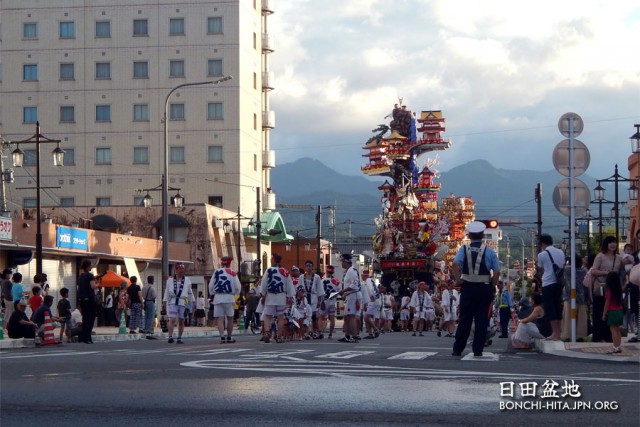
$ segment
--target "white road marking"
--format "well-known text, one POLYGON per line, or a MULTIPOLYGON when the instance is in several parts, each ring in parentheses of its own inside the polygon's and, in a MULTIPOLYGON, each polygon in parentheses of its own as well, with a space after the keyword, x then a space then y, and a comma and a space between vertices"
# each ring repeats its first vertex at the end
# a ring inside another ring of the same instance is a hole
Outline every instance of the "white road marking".
POLYGON ((502 379, 522 381, 524 379, 531 379, 546 380, 550 378, 561 380, 589 381, 611 383, 629 383, 640 384, 640 380, 632 379, 577 376, 573 375, 559 375, 543 373, 539 374, 532 374, 474 371, 421 369, 392 366, 360 364, 353 364, 345 362, 321 361, 301 361, 297 362, 278 360, 261 363, 261 361, 240 361, 236 359, 230 360, 204 360, 185 362, 179 365, 186 367, 197 368, 263 372, 270 374, 287 373, 314 375, 387 377, 413 379, 482 379, 488 381, 495 379, 502 379))
POLYGON ((388 359, 414 360, 420 360, 425 359, 428 357, 433 356, 437 354, 437 352, 406 352, 404 353, 399 354, 389 357, 388 359))
POLYGON ((293 356, 301 355, 305 353, 313 352, 315 350, 308 350, 303 349, 299 350, 285 350, 262 352, 259 353, 243 354, 239 356, 248 359, 256 359, 254 360, 269 359, 290 358, 297 359, 293 356))
POLYGON ((365 355, 374 353, 374 351, 341 351, 343 352, 325 354, 314 356, 317 358, 342 359, 349 359, 365 355))
POLYGON ((472 354, 474 353, 469 353, 462 358, 461 360, 468 361, 484 361, 495 362, 499 361, 499 355, 495 353, 487 352, 483 352, 483 356, 479 356, 477 357, 472 354))

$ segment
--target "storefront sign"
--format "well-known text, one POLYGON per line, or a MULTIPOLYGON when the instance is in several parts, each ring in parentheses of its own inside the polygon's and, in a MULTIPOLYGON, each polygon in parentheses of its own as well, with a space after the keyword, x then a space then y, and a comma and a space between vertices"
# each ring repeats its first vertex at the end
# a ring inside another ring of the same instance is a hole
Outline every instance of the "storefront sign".
POLYGON ((57 227, 56 238, 56 246, 60 248, 77 249, 88 250, 88 234, 87 230, 67 227, 57 227))
POLYGON ((0 217, 0 240, 12 240, 12 218, 0 217))

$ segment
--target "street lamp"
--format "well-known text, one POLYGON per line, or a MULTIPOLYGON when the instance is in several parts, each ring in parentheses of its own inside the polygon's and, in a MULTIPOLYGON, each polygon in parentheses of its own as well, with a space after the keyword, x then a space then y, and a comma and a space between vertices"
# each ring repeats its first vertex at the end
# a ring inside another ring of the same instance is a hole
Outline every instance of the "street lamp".
POLYGON ((163 120, 164 122, 164 156, 162 182, 162 233, 163 237, 162 246, 162 282, 164 291, 164 284, 168 276, 169 268, 168 263, 169 259, 168 252, 169 243, 168 238, 169 223, 168 218, 168 177, 169 161, 168 128, 168 116, 169 100, 172 94, 177 90, 184 87, 211 85, 215 85, 231 79, 231 76, 225 76, 221 78, 213 81, 196 82, 180 84, 169 91, 165 99, 163 120))
MULTIPOLYGON (((13 163, 14 167, 22 167, 24 162, 24 151, 20 149, 20 144, 35 144, 36 176, 36 188, 37 193, 36 200, 36 256, 36 273, 41 275, 42 269, 43 255, 41 221, 41 188, 60 188, 58 187, 41 187, 40 182, 41 178, 40 163, 40 144, 45 143, 56 143, 56 148, 52 151, 53 161, 54 165, 60 167, 64 165, 64 150, 59 147, 61 140, 50 139, 44 136, 40 133, 40 126, 38 121, 36 124, 36 133, 31 137, 25 140, 12 142, 16 144, 16 148, 12 153, 13 163)), ((34 187, 18 188, 19 189, 31 189, 34 187)))
MULTIPOLYGON (((153 205, 153 199, 149 193, 150 192, 158 191, 162 191, 161 185, 151 188, 139 189, 138 192, 146 192, 146 194, 142 200, 143 206, 146 208, 151 208, 153 205)), ((173 196, 171 201, 174 207, 179 208, 184 205, 184 197, 178 192, 182 189, 168 186, 168 191, 177 191, 176 195, 173 196)))
POLYGON ((609 203, 614 203, 615 233, 616 241, 619 242, 619 197, 618 186, 619 182, 628 182, 632 184, 629 188, 629 200, 637 200, 638 196, 638 187, 636 186, 637 180, 623 177, 618 172, 618 166, 616 163, 614 170, 614 174, 608 178, 596 180, 598 184, 594 191, 595 198, 600 202, 600 217, 599 228, 600 238, 602 241, 602 218, 601 205, 604 201, 604 193, 605 189, 601 186, 602 182, 614 182, 614 201, 609 203))
POLYGON ((630 140, 632 149, 632 153, 640 153, 640 124, 634 124, 634 125, 636 129, 636 133, 630 137, 630 140))

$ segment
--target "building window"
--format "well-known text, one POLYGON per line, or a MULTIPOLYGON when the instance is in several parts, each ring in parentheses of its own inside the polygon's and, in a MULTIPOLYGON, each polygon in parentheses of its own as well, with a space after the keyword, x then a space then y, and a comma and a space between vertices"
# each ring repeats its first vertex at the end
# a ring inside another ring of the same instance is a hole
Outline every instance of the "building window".
POLYGON ((171 60, 170 63, 170 77, 185 77, 184 60, 171 60))
POLYGON ((95 37, 98 38, 107 38, 111 37, 111 28, 110 21, 96 21, 95 26, 95 37))
POLYGON ((219 102, 214 102, 216 103, 208 103, 207 106, 207 116, 208 120, 222 120, 223 118, 223 104, 219 102))
POLYGON ((75 110, 74 106, 61 106, 60 109, 60 122, 75 122, 75 110))
POLYGON ((254 130, 257 130, 257 114, 254 113, 253 116, 253 124, 254 130))
POLYGON ((207 69, 207 75, 212 77, 221 76, 223 75, 223 63, 221 59, 215 59, 213 60, 208 60, 207 69))
POLYGON ((149 164, 149 148, 145 146, 140 146, 138 147, 133 147, 133 163, 136 164, 149 164))
POLYGON ((74 63, 61 63, 60 66, 60 80, 74 80, 75 78, 75 68, 74 63))
POLYGON ((96 149, 96 165, 110 165, 111 163, 111 151, 110 147, 99 147, 97 148, 96 149))
POLYGON ((146 196, 134 196, 133 201, 133 205, 136 206, 144 206, 144 197, 146 196))
POLYGON ((23 123, 26 124, 35 124, 38 120, 37 107, 23 107, 23 123))
POLYGON ((24 198, 23 201, 23 208, 27 209, 30 208, 36 208, 37 206, 37 199, 35 198, 24 198))
POLYGON ((255 153, 253 156, 253 167, 254 171, 257 171, 257 167, 258 163, 257 156, 255 153))
POLYGON ((149 121, 149 111, 148 104, 134 104, 133 109, 133 120, 136 121, 149 121))
POLYGON ((24 23, 23 26, 23 38, 26 39, 37 39, 38 37, 37 27, 37 23, 24 23))
POLYGON ((75 198, 73 197, 61 197, 60 200, 60 206, 63 207, 71 207, 75 206, 75 198))
POLYGON ((170 104, 170 120, 184 120, 185 118, 185 108, 184 104, 180 103, 181 104, 170 104))
POLYGON ((220 208, 223 208, 223 196, 208 196, 207 204, 220 208))
POLYGON ((223 24, 222 17, 209 17, 207 20, 207 33, 210 34, 221 34, 223 31, 223 24))
POLYGON ((148 36, 148 20, 146 19, 138 19, 133 21, 133 35, 136 36, 148 36))
POLYGON ((107 122, 111 121, 111 106, 109 105, 96 105, 96 121, 99 122, 107 122))
POLYGON ((185 35, 185 27, 184 18, 171 18, 169 21, 169 35, 172 36, 185 35))
POLYGON ((172 146, 174 147, 170 147, 170 163, 185 163, 185 147, 181 146, 172 146))
POLYGON ((222 163, 223 161, 223 147, 221 146, 208 146, 207 149, 207 160, 208 162, 217 163, 222 163))
POLYGON ((26 166, 36 166, 36 150, 34 149, 26 149, 25 148, 24 153, 23 165, 26 166))
POLYGON ((26 81, 37 81, 38 79, 38 68, 37 64, 24 64, 23 67, 23 80, 26 81))
POLYGON ((71 21, 67 22, 60 22, 59 27, 59 37, 62 38, 75 38, 75 22, 71 21))
POLYGON ((75 165, 75 148, 64 148, 65 154, 64 152, 64 157, 63 162, 64 160, 64 165, 67 166, 75 165))
POLYGON ((96 74, 95 78, 98 79, 110 79, 111 77, 111 70, 110 65, 112 65, 108 62, 97 62, 96 65, 96 74))
POLYGON ((100 207, 105 206, 111 206, 111 198, 109 197, 97 197, 96 200, 96 206, 100 207))
POLYGON ((148 72, 148 61, 134 61, 133 66, 133 77, 136 78, 147 78, 149 77, 148 72))

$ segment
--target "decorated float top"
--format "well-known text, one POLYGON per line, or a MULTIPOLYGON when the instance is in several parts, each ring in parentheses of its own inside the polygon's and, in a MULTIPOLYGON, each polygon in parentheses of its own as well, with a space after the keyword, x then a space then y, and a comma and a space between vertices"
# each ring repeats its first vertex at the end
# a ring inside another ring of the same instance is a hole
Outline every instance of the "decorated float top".
POLYGON ((381 124, 372 131, 376 134, 368 140, 363 148, 368 162, 362 168, 363 174, 389 177, 378 189, 382 192, 381 201, 383 212, 375 221, 377 230, 373 238, 374 252, 380 261, 382 268, 420 268, 426 266, 427 260, 434 258, 450 262, 465 235, 464 228, 467 222, 473 220, 474 203, 471 199, 452 196, 443 199, 440 207, 438 203, 441 185, 437 182, 439 175, 435 168, 438 163, 437 157, 421 160, 420 156, 426 153, 449 148, 452 142, 442 137, 445 121, 440 110, 422 111, 418 117, 403 105, 397 103, 389 115, 392 119, 389 125, 381 124))

